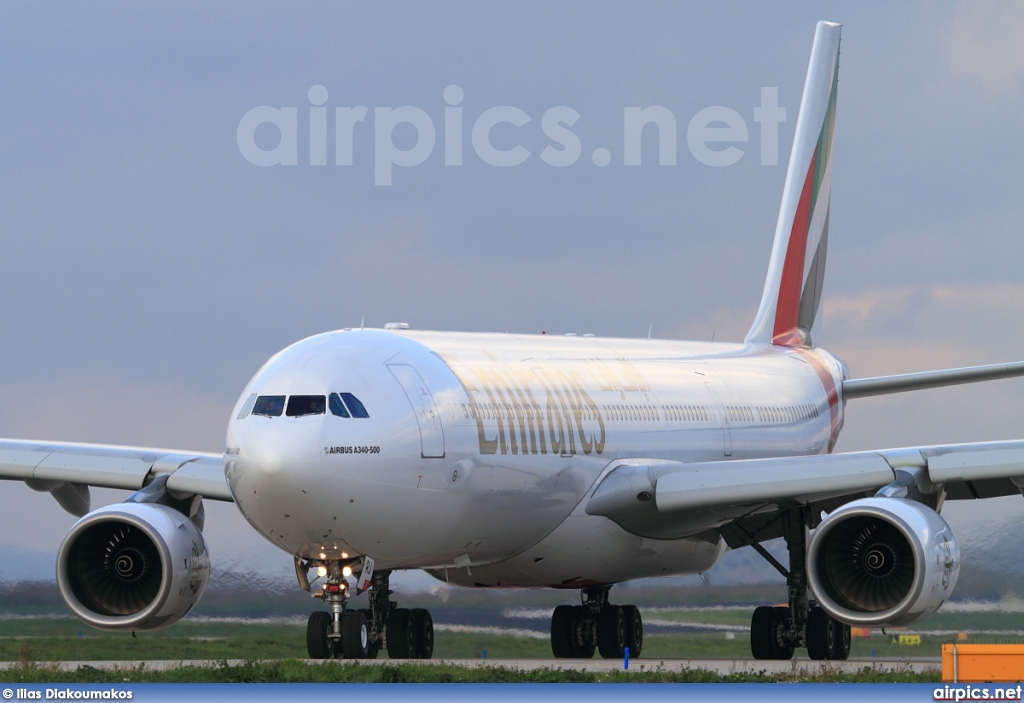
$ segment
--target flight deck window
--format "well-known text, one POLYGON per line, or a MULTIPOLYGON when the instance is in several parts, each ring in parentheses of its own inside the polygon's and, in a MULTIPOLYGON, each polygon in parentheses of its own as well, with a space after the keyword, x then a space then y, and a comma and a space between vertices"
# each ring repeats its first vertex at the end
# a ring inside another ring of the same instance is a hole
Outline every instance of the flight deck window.
POLYGON ((257 398, 256 394, 250 394, 237 416, 237 419, 243 419, 249 415, 257 398))
POLYGON ((349 419, 350 415, 346 407, 345 407, 337 393, 331 393, 329 397, 329 404, 330 410, 333 415, 349 419))
POLYGON ((350 393, 340 393, 341 397, 351 413, 352 417, 357 418, 368 418, 369 416, 365 408, 359 399, 350 393))
POLYGON ((279 417, 283 413, 285 402, 285 396, 259 396, 256 401, 252 411, 252 415, 260 415, 268 417, 279 417))
POLYGON ((326 412, 326 401, 325 396, 319 395, 291 395, 288 400, 286 415, 290 417, 298 417, 323 414, 326 412))

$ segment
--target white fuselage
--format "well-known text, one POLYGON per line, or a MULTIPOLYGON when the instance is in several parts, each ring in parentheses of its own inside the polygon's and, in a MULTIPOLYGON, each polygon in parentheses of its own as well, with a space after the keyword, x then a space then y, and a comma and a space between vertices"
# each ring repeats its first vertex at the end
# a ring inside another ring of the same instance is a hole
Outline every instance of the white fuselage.
POLYGON ((685 539, 653 540, 631 535, 606 517, 587 515, 581 504, 615 460, 645 458, 686 462, 813 454, 829 451, 842 425, 842 403, 836 392, 846 371, 843 363, 821 350, 768 346, 571 337, 366 330, 329 332, 300 341, 274 356, 252 379, 237 404, 227 433, 226 472, 237 505, 255 529, 287 552, 309 558, 372 555, 378 569, 424 568, 451 582, 469 585, 574 587, 709 569, 725 547, 715 532, 699 526, 685 539), (347 393, 359 398, 369 417, 342 417, 326 411, 296 417, 249 414, 254 397, 326 396, 347 393))

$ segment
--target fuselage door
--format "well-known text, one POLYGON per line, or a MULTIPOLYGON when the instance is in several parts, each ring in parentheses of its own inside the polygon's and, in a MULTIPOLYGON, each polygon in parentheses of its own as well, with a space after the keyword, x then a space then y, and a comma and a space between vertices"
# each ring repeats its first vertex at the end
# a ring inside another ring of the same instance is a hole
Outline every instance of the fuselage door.
POLYGON ((445 444, 440 415, 429 389, 414 367, 403 364, 388 364, 389 369, 402 387, 412 407, 420 431, 422 458, 443 458, 445 454, 445 444))
POLYGON ((711 382, 706 381, 705 385, 711 398, 723 432, 723 451, 724 457, 732 457, 732 437, 730 421, 727 409, 722 402, 720 397, 717 391, 711 382))

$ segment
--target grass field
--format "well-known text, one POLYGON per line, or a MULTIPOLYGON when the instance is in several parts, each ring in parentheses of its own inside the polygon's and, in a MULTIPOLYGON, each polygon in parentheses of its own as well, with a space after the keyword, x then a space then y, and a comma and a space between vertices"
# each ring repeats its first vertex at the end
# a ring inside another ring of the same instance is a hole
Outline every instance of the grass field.
MULTIPOLYGON (((70 618, 0 619, 0 661, 48 662, 55 661, 198 659, 202 660, 295 658, 305 656, 305 628, 303 624, 218 622, 189 620, 157 633, 139 633, 134 639, 130 634, 106 633, 89 628, 70 618)), ((439 659, 480 659, 485 655, 491 659, 525 658, 530 659, 551 658, 550 643, 545 639, 495 634, 438 630, 436 634, 434 656, 439 659)), ((643 661, 686 658, 750 658, 748 639, 739 633, 730 639, 724 634, 651 634, 645 639, 643 661)), ((893 644, 881 633, 868 638, 855 638, 852 657, 903 657, 938 656, 942 642, 949 638, 923 637, 921 645, 910 647, 893 644)))
MULTIPOLYGON (((26 587, 1 594, 8 613, 0 613, 0 660, 22 663, 8 673, 14 681, 111 681, 117 675, 132 681, 501 681, 614 681, 620 674, 556 673, 547 638, 442 628, 447 608, 458 607, 450 617, 501 625, 512 610, 526 609, 531 615, 511 614, 519 628, 526 618, 530 628, 544 632, 552 605, 567 601, 565 594, 546 592, 518 592, 513 600, 494 592, 458 591, 458 604, 427 594, 413 594, 406 603, 411 607, 430 607, 437 622, 435 659, 481 659, 485 656, 499 667, 479 673, 444 666, 408 664, 357 666, 330 662, 311 666, 295 659, 305 657, 305 614, 311 609, 307 600, 225 597, 222 602, 215 597, 203 602, 199 612, 207 617, 192 617, 158 633, 125 634, 100 632, 70 617, 49 587, 26 587), (167 672, 139 671, 59 673, 47 666, 48 661, 187 660, 223 662, 216 666, 167 672), (500 659, 551 659, 552 671, 544 672, 510 672, 500 667, 500 659), (277 618, 243 618, 267 612, 268 606, 278 610, 277 618), (239 666, 227 666, 227 660, 250 662, 239 666)), ((781 600, 777 587, 727 587, 689 590, 622 589, 622 601, 639 603, 649 627, 642 658, 633 661, 627 680, 683 681, 792 680, 744 673, 741 678, 719 677, 698 669, 690 672, 668 671, 661 660, 713 658, 750 659, 747 630, 754 604, 781 600), (733 630, 699 634, 672 631, 672 624, 701 623, 733 630), (744 608, 727 605, 738 602, 752 603, 744 608)), ((941 612, 924 623, 920 645, 900 645, 890 641, 894 632, 873 631, 870 637, 855 637, 851 656, 868 659, 938 657, 941 644, 966 631, 969 641, 1013 641, 1024 628, 1024 612, 941 612)), ((842 675, 825 669, 816 680, 937 681, 938 666, 928 674, 842 675)))

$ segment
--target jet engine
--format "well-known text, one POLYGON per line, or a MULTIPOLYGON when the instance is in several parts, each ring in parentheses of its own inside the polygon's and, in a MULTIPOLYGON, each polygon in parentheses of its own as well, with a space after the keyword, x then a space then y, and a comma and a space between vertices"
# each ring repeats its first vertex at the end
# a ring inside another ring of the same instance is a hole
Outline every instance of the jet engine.
POLYGON ((99 629, 115 631, 140 631, 161 629, 179 621, 198 602, 208 583, 210 561, 204 540, 197 525, 182 513, 166 505, 143 503, 123 503, 96 509, 77 522, 62 542, 57 555, 57 580, 62 597, 77 617, 99 629))
POLYGON ((947 522, 931 508, 912 500, 893 498, 866 498, 846 504, 829 515, 811 535, 807 557, 809 585, 819 605, 832 617, 854 626, 910 626, 932 615, 952 593, 958 577, 960 565, 959 547, 947 522))

